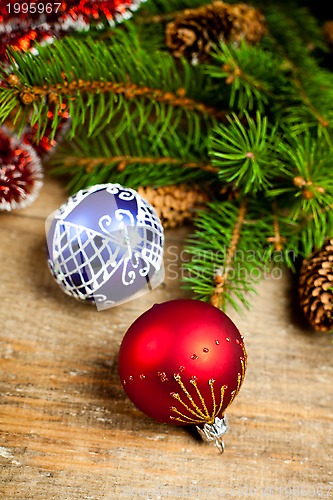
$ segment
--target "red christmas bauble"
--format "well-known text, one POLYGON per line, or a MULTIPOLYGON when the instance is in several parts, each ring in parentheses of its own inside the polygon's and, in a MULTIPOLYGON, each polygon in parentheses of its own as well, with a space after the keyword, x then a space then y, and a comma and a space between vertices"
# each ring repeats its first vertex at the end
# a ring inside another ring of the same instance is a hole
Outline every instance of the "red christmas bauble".
POLYGON ((133 403, 148 416, 163 422, 179 425, 194 424, 211 424, 223 417, 225 410, 235 398, 239 391, 244 378, 247 358, 243 338, 234 324, 227 315, 209 304, 197 300, 179 299, 155 305, 139 317, 130 327, 124 337, 119 351, 119 373, 125 391, 133 403))

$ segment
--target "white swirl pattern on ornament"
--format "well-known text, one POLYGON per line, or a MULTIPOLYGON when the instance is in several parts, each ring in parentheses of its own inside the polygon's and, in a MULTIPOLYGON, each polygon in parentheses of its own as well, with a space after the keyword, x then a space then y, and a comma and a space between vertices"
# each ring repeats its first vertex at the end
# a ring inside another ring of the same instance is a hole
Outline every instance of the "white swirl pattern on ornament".
POLYGON ((109 216, 111 215, 105 215, 99 219, 99 226, 103 232, 109 234, 109 229, 107 229, 107 227, 111 227, 112 223, 112 218, 109 216))
POLYGON ((100 303, 104 303, 106 305, 111 305, 116 304, 115 301, 109 300, 108 300, 106 295, 100 294, 95 294, 94 297, 95 301, 100 303))
POLYGON ((125 226, 125 222, 124 220, 126 216, 128 218, 129 226, 135 226, 135 220, 133 216, 130 211, 122 209, 119 209, 115 211, 115 216, 116 220, 124 222, 123 223, 125 228, 128 225, 126 224, 125 226))

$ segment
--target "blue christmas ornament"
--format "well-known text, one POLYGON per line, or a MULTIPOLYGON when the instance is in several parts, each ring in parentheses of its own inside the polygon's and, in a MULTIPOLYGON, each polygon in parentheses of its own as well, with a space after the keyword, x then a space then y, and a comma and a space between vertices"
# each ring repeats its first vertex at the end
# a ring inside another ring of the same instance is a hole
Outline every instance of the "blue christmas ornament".
POLYGON ((65 293, 81 300, 94 302, 99 310, 123 303, 151 290, 160 284, 164 279, 163 256, 164 233, 162 225, 153 207, 135 191, 117 184, 101 184, 82 190, 71 197, 55 212, 49 216, 46 222, 46 230, 49 259, 49 267, 55 279, 65 293))

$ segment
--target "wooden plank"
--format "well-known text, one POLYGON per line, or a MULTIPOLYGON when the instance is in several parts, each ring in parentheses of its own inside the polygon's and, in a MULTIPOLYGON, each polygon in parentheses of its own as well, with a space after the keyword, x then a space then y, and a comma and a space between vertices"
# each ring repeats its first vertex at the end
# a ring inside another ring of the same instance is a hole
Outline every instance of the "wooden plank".
POLYGON ((53 281, 46 265, 44 220, 67 196, 59 182, 47 179, 40 197, 30 208, 13 214, 0 214, 0 288, 1 292, 0 369, 1 404, 0 409, 0 491, 3 499, 100 499, 123 498, 286 498, 290 496, 306 498, 332 498, 332 346, 328 335, 314 333, 304 325, 294 304, 295 291, 289 274, 280 279, 266 279, 260 284, 250 312, 239 315, 229 312, 244 335, 249 357, 248 370, 243 388, 228 412, 231 429, 225 438, 226 450, 222 457, 214 447, 202 443, 194 433, 184 428, 168 426, 152 421, 133 406, 122 390, 117 371, 117 353, 123 335, 134 319, 154 303, 186 296, 180 287, 180 254, 187 229, 180 229, 167 232, 165 267, 167 273, 165 285, 147 295, 119 307, 100 312, 65 296, 53 281))

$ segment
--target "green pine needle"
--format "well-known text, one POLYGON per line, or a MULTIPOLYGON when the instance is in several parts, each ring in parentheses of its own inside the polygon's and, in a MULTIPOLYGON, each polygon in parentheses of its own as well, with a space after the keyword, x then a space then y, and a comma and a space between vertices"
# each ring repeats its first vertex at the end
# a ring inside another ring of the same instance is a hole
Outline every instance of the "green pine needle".
POLYGON ((121 129, 117 128, 106 130, 92 140, 83 132, 73 141, 63 143, 59 148, 56 155, 50 161, 53 175, 71 177, 68 187, 71 192, 95 184, 115 182, 134 188, 150 185, 154 187, 185 182, 216 182, 217 175, 208 159, 207 145, 204 141, 173 129, 167 129, 163 134, 157 133, 153 126, 148 126, 143 129, 135 127, 133 123, 130 128, 121 129))
POLYGON ((225 309, 228 303, 237 308, 242 304, 248 306, 248 294, 255 291, 256 285, 264 276, 268 276, 278 270, 279 276, 281 265, 286 264, 293 269, 298 253, 297 244, 295 238, 295 224, 276 213, 271 205, 264 205, 251 201, 245 206, 244 202, 217 202, 209 203, 206 211, 201 211, 195 222, 196 232, 188 239, 186 251, 191 257, 191 262, 184 264, 187 274, 184 279, 185 287, 191 290, 203 300, 215 302, 216 297, 220 308, 225 309))
MULTIPOLYGON (((89 136, 96 135, 111 122, 116 121, 119 127, 129 126, 136 120, 141 128, 153 120, 161 132, 175 123, 188 123, 189 129, 200 135, 202 123, 215 124, 216 103, 212 102, 214 86, 206 75, 184 61, 180 69, 172 56, 165 52, 151 53, 142 49, 133 34, 127 38, 121 31, 109 42, 89 38, 83 39, 67 37, 49 46, 38 46, 38 58, 31 53, 11 52, 13 68, 9 70, 5 65, 0 72, 0 78, 6 80, 9 72, 18 77, 21 84, 10 88, 0 87, 0 124, 17 107, 20 113, 18 120, 23 121, 25 108, 31 110, 31 124, 38 123, 38 135, 42 135, 46 113, 54 107, 49 104, 49 94, 56 95, 60 103, 56 107, 56 113, 63 103, 67 104, 71 118, 70 138, 74 138, 78 128, 87 123, 89 136), (31 107, 23 103, 26 94, 32 101, 31 107)), ((54 136, 57 126, 55 119, 52 126, 54 136)))
POLYGON ((246 111, 245 113, 246 123, 243 123, 236 114, 232 114, 228 119, 230 125, 220 125, 214 130, 210 147, 210 155, 214 166, 218 167, 221 181, 227 183, 234 183, 235 187, 245 194, 266 190, 271 186, 271 181, 276 174, 276 170, 283 171, 283 167, 276 156, 277 145, 280 139, 277 133, 277 128, 268 126, 268 120, 266 116, 262 117, 258 111, 256 114, 256 120, 252 119, 246 111))
POLYGON ((247 45, 244 41, 239 46, 222 43, 217 47, 213 53, 214 65, 207 65, 205 69, 208 75, 214 78, 225 80, 225 87, 230 89, 229 105, 231 109, 237 108, 237 110, 241 112, 246 109, 250 111, 257 109, 262 112, 272 100, 273 96, 286 82, 282 69, 283 60, 272 52, 266 50, 261 47, 247 45))

